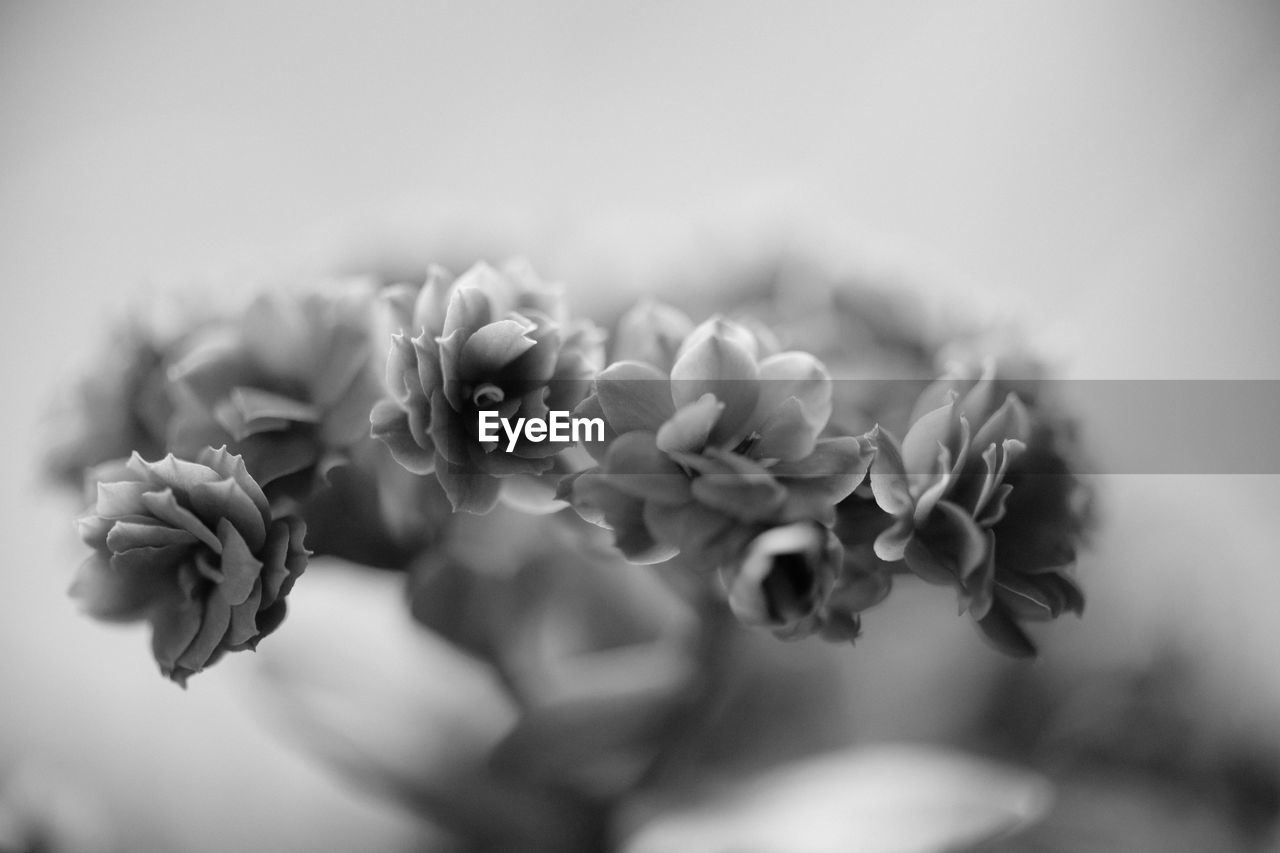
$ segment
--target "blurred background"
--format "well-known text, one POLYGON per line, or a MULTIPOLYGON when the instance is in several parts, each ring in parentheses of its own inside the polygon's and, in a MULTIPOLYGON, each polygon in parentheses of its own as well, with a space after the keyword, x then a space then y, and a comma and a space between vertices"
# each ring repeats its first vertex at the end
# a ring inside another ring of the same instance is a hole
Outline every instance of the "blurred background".
MULTIPOLYGON (((41 485, 37 463, 51 398, 88 364, 108 319, 126 315, 136 300, 198 287, 218 301, 307 270, 400 263, 474 246, 528 254, 546 276, 569 280, 589 306, 593 286, 642 291, 680 259, 737 251, 761 234, 816 234, 824 247, 912 268, 927 298, 984 316, 1015 317, 1071 378, 1280 379, 1280 7, 1273 2, 664 3, 74 3, 0 2, 0 350, 7 474, 1 479, 0 774, 34 812, 64 807, 135 849, 412 850, 430 843, 434 830, 296 751, 231 660, 182 691, 154 675, 142 630, 105 629, 79 617, 63 592, 82 551, 68 520, 79 508, 41 485)), ((840 650, 851 743, 921 742, 964 747, 1048 774, 1059 788, 1038 849, 1248 849, 1274 843, 1280 650, 1279 476, 1149 474, 1097 476, 1104 524, 1080 571, 1091 602, 1085 616, 1043 634, 1044 661, 1010 669, 982 646, 945 597, 900 596, 869 614, 858 648, 840 650), (1082 837, 1071 813, 1097 815, 1101 799, 1116 822, 1082 837)), ((1106 435, 1088 435, 1105 457, 1106 435)), ((305 582, 293 607, 307 609, 305 582)))

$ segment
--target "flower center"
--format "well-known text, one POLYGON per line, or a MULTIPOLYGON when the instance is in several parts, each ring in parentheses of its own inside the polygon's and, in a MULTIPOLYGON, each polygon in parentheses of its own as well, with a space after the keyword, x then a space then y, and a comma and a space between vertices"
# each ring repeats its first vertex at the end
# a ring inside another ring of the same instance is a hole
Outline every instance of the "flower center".
POLYGON ((741 440, 732 452, 742 456, 749 457, 751 452, 761 440, 760 434, 753 431, 741 440))
POLYGON ((479 409, 491 409, 496 407, 505 400, 505 392, 499 387, 492 383, 484 383, 474 389, 472 396, 473 404, 479 409))
POLYGON ((775 622, 784 622, 807 615, 812 606, 814 583, 814 574, 807 555, 802 552, 784 552, 774 556, 769 574, 763 579, 766 606, 768 614, 775 622))

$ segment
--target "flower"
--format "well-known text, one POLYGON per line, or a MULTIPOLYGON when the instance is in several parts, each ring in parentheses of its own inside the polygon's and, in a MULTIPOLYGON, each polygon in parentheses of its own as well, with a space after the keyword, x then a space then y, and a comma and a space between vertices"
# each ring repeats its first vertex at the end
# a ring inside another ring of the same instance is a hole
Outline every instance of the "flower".
POLYGON ((504 775, 584 794, 597 803, 627 790, 640 780, 671 739, 672 714, 689 702, 700 662, 696 658, 697 637, 702 629, 695 610, 658 571, 631 572, 600 529, 569 514, 562 524, 548 525, 545 520, 502 505, 485 518, 462 513, 453 516, 446 535, 410 569, 410 599, 415 617, 430 629, 496 670, 521 712, 495 751, 489 766, 504 775))
POLYGON ((77 489, 83 488, 86 472, 93 467, 124 456, 135 450, 150 456, 164 453, 166 430, 173 411, 165 372, 173 353, 192 332, 207 321, 195 318, 187 305, 162 303, 153 310, 140 310, 109 329, 108 344, 94 354, 93 367, 57 403, 49 423, 51 436, 45 461, 46 470, 59 482, 77 489))
POLYGON ((977 618, 984 635, 1004 652, 1027 658, 1038 653, 1022 623, 1050 621, 1066 612, 1082 615, 1085 597, 1071 574, 1078 544, 1084 537, 1090 521, 1087 490, 1072 470, 1068 454, 1063 452, 1049 422, 1035 419, 1026 453, 1011 465, 1005 479, 1010 488, 1005 514, 991 528, 994 544, 988 571, 975 578, 978 599, 991 602, 988 610, 977 618))
POLYGON ((610 365, 596 379, 593 394, 578 408, 579 415, 598 415, 606 421, 605 442, 587 445, 600 464, 566 479, 561 488, 583 517, 612 528, 617 546, 632 562, 659 562, 680 553, 711 568, 737 561, 750 541, 769 527, 810 519, 829 525, 834 519, 834 506, 863 480, 872 453, 866 437, 819 438, 830 414, 830 379, 821 363, 801 351, 762 355, 758 338, 746 327, 715 316, 692 331, 682 343, 668 372, 646 361, 620 361, 610 365))
POLYGON ((619 318, 612 342, 611 361, 641 361, 669 371, 683 342, 694 329, 694 325, 685 313, 672 306, 647 297, 641 299, 619 318))
POLYGON ((163 674, 180 685, 227 652, 250 649, 279 626, 285 615, 285 598, 306 565, 308 553, 302 545, 306 526, 298 517, 274 517, 263 492, 240 458, 222 449, 205 448, 192 462, 171 456, 149 463, 136 454, 126 461, 106 465, 97 472, 97 498, 93 511, 79 520, 80 536, 94 551, 77 572, 70 593, 91 616, 110 621, 148 621, 152 627, 152 651, 163 674))
POLYGON ((1066 611, 1079 613, 1084 604, 1079 589, 1061 569, 1074 558, 1074 542, 1084 527, 1067 508, 1072 499, 1063 491, 1079 485, 1053 447, 1048 420, 1032 417, 1017 394, 1009 392, 997 407, 995 368, 991 363, 975 381, 961 368, 928 387, 917 403, 912 424, 901 444, 886 430, 879 430, 869 479, 876 504, 894 520, 874 539, 874 554, 881 560, 901 563, 930 583, 955 586, 959 591, 962 611, 967 611, 1002 651, 1021 656, 1033 655, 1036 649, 1016 622, 1023 618, 1051 619, 1066 611), (1011 505, 1019 511, 1010 517, 1011 505))
POLYGON ((894 517, 894 523, 875 539, 875 552, 882 560, 904 560, 910 569, 928 581, 946 584, 961 582, 982 565, 989 552, 989 529, 1002 514, 1009 487, 1002 481, 1010 462, 1025 449, 1028 415, 1016 395, 1011 394, 993 412, 990 375, 974 383, 962 399, 947 378, 929 387, 918 401, 912 423, 900 445, 888 430, 877 430, 877 453, 870 470, 870 485, 880 508, 894 517), (980 425, 975 435, 971 432, 971 419, 980 425))
POLYGON ((888 573, 872 571, 852 560, 835 532, 815 522, 800 522, 769 529, 750 542, 741 561, 724 573, 730 607, 743 623, 770 628, 779 638, 792 639, 816 633, 831 641, 853 640, 860 634, 860 612, 884 600, 891 587, 888 573))
POLYGON ((301 292, 263 294, 234 319, 210 327, 192 341, 169 372, 177 405, 168 433, 168 448, 180 456, 189 456, 206 446, 225 446, 243 457, 246 467, 272 501, 303 502, 325 482, 330 469, 347 463, 352 446, 367 438, 366 415, 379 394, 370 349, 374 290, 371 282, 355 278, 301 292))
POLYGON ((510 263, 500 271, 479 263, 455 281, 446 270, 434 268, 422 288, 394 287, 388 297, 393 323, 401 330, 393 335, 386 370, 386 397, 375 405, 370 416, 373 435, 385 442, 401 466, 419 475, 436 474, 454 509, 483 514, 493 509, 506 484, 509 498, 545 474, 554 472, 557 456, 572 445, 566 442, 534 442, 523 436, 511 451, 479 438, 478 417, 481 411, 493 411, 503 418, 545 418, 550 410, 570 411, 582 400, 602 359, 601 335, 591 322, 570 320, 561 288, 544 285, 526 264, 510 263))

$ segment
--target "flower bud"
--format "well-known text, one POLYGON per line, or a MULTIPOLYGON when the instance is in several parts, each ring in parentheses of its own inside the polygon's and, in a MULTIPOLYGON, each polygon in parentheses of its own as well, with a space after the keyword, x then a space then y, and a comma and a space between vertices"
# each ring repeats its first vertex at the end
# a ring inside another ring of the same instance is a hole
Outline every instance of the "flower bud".
POLYGON ((821 611, 839 573, 843 558, 843 548, 830 530, 816 523, 802 522, 773 528, 757 536, 750 544, 729 585, 729 605, 740 620, 747 624, 768 627, 784 638, 810 634, 817 626, 821 611))

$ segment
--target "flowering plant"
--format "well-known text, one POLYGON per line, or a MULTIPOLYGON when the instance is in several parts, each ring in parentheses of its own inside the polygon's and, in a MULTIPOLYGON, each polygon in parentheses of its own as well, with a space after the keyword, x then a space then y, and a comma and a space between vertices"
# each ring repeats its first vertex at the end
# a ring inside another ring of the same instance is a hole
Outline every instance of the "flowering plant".
POLYGON ((457 276, 433 266, 422 283, 351 281, 265 295, 238 314, 202 319, 181 332, 124 349, 107 390, 111 419, 78 419, 78 441, 60 444, 49 465, 63 480, 84 476, 95 490, 80 533, 92 552, 76 576, 71 594, 95 618, 150 623, 154 657, 164 675, 182 684, 229 652, 252 648, 282 625, 290 589, 313 557, 402 573, 413 618, 432 638, 496 677, 481 690, 507 723, 468 740, 476 750, 446 781, 396 782, 452 830, 502 849, 596 849, 619 802, 679 774, 723 706, 721 671, 747 635, 851 643, 862 631, 864 615, 910 576, 951 589, 994 648, 1019 657, 1036 653, 1026 624, 1082 611, 1084 599, 1069 570, 1088 521, 1067 417, 1006 367, 1026 355, 997 350, 964 359, 924 388, 918 383, 947 343, 857 304, 848 289, 829 286, 807 315, 775 292, 693 317, 683 307, 646 298, 616 318, 611 335, 571 310, 567 292, 515 261, 497 269, 481 263, 457 276), (496 796, 511 809, 503 820, 488 820, 477 805, 496 796), (589 428, 561 434, 563 417, 589 428))

